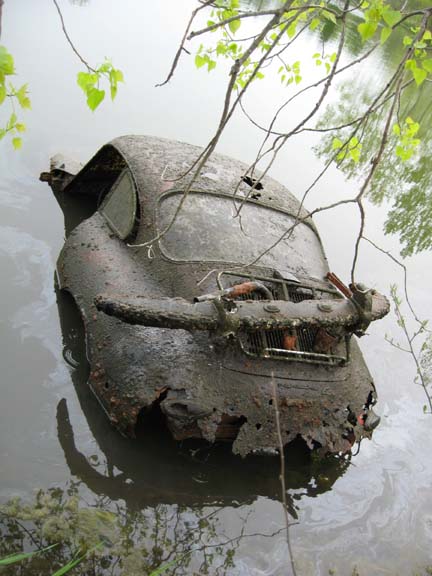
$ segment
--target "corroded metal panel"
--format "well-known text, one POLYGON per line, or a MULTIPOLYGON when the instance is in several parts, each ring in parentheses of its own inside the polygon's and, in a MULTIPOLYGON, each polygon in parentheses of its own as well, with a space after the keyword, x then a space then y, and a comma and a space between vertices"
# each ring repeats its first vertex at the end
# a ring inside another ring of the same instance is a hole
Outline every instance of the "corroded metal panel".
MULTIPOLYGON (((176 440, 197 436, 211 442, 218 439, 231 440, 234 452, 244 455, 252 451, 277 447, 273 390, 273 381, 278 391, 282 437, 285 444, 300 434, 310 446, 333 452, 346 451, 356 439, 369 435, 367 415, 376 399, 375 387, 352 332, 363 333, 365 326, 387 302, 382 299, 375 308, 376 295, 362 288, 353 287, 348 296, 340 296, 326 277, 327 262, 313 224, 308 220, 308 233, 302 237, 304 260, 319 260, 319 272, 312 276, 306 267, 289 267, 290 253, 282 263, 263 262, 232 269, 229 243, 214 230, 215 239, 226 253, 226 261, 168 259, 156 241, 150 247, 138 245, 154 238, 159 229, 157 218, 164 193, 186 188, 192 174, 184 175, 200 152, 198 147, 156 138, 129 136, 116 139, 106 146, 63 188, 63 197, 80 198, 82 194, 99 199, 107 195, 124 169, 129 170, 137 191, 140 213, 134 248, 114 234, 95 203, 94 214, 77 225, 69 234, 58 260, 57 270, 61 288, 72 294, 82 314, 86 328, 88 357, 91 365, 89 384, 111 421, 123 433, 133 437, 138 416, 157 406, 176 440), (336 356, 347 335, 349 339, 349 357, 342 363, 309 363, 298 353, 308 351, 309 355, 336 356), (280 337, 246 345, 240 335, 281 330, 280 337), (129 308, 134 313, 147 313, 147 320, 133 323, 122 313, 129 308), (123 307, 123 312, 112 316, 113 305, 123 307), (166 312, 168 308, 178 316, 175 324, 166 312), (305 326, 315 326, 307 336, 300 331, 305 326), (281 352, 275 355, 262 353, 269 347, 281 352), (258 302, 250 294, 260 285, 258 302), (317 242, 310 241, 309 232, 317 242)), ((195 192, 232 195, 247 165, 215 154, 193 185, 195 192)), ((254 210, 270 210, 308 217, 296 199, 282 186, 267 176, 262 179, 263 188, 254 197, 254 210)), ((243 181, 237 190, 242 199, 251 188, 243 181)), ((190 229, 199 244, 201 229, 190 229)))

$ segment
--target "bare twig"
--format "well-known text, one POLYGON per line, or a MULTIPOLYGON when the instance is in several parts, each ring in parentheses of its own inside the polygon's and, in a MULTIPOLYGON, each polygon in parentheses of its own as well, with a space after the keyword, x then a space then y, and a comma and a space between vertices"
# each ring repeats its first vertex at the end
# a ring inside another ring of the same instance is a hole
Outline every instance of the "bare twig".
POLYGON ((395 110, 397 107, 403 83, 405 64, 414 54, 416 42, 422 38, 427 26, 428 20, 432 10, 424 12, 422 22, 412 44, 407 49, 397 68, 396 73, 392 76, 396 84, 394 97, 387 117, 377 153, 371 161, 371 167, 360 189, 356 198, 358 204, 361 217, 361 224, 359 233, 355 245, 354 254, 351 271, 351 282, 355 283, 354 274, 355 276, 355 269, 358 257, 359 246, 363 235, 365 214, 362 203, 362 199, 369 186, 370 183, 379 164, 387 143, 389 133, 395 110))
MULTIPOLYGON (((363 235, 363 239, 370 244, 377 250, 388 257, 397 265, 402 268, 404 277, 404 291, 405 299, 410 310, 415 320, 418 324, 423 325, 423 321, 420 320, 413 307, 408 293, 408 275, 406 266, 392 254, 379 246, 374 242, 363 235)), ((425 331, 432 332, 432 331, 426 328, 425 327, 425 331)))
POLYGON ((192 186, 199 176, 203 167, 215 149, 222 133, 236 108, 242 96, 256 76, 260 66, 267 56, 277 44, 289 23, 280 30, 278 34, 269 47, 248 79, 232 105, 231 104, 231 96, 240 68, 267 35, 268 31, 274 27, 280 20, 282 15, 294 0, 286 0, 284 4, 278 12, 254 39, 248 48, 239 59, 235 61, 230 73, 230 77, 226 91, 224 105, 217 129, 213 137, 197 158, 189 169, 182 174, 181 178, 194 170, 191 180, 186 186, 179 204, 171 220, 164 229, 157 234, 154 238, 144 243, 129 246, 137 247, 150 246, 161 238, 171 229, 184 205, 192 186))
POLYGON ((4 0, 0 0, 0 36, 1 38, 2 22, 2 9, 4 2, 4 0))
POLYGON ((52 0, 58 12, 61 22, 63 32, 66 38, 72 49, 77 56, 80 60, 86 67, 90 71, 96 74, 96 70, 88 64, 88 63, 81 55, 76 48, 71 39, 66 29, 64 19, 57 0, 52 0))
MULTIPOLYGON (((432 398, 427 386, 427 379, 413 346, 414 339, 421 331, 416 332, 413 336, 410 335, 407 328, 405 319, 402 313, 400 306, 401 303, 397 295, 395 286, 391 286, 391 293, 395 307, 395 311, 399 326, 401 327, 406 339, 409 349, 409 353, 412 357, 416 367, 416 372, 428 402, 429 408, 429 413, 432 414, 432 398)), ((397 348, 401 349, 403 348, 399 347, 397 348)))
MULTIPOLYGON (((281 9, 275 9, 271 10, 266 10, 250 12, 239 12, 235 15, 227 18, 197 31, 192 31, 186 39, 190 40, 197 36, 214 31, 219 28, 225 26, 234 21, 254 17, 254 18, 265 16, 274 15, 279 13, 281 9)), ((336 17, 340 17, 340 14, 335 10, 327 6, 323 6, 316 4, 310 4, 299 7, 290 7, 290 13, 295 12, 301 13, 307 10, 319 9, 331 13, 336 17)))
MULTIPOLYGON (((261 146, 256 159, 252 164, 249 170, 254 170, 258 162, 269 152, 273 151, 272 157, 262 174, 258 180, 246 196, 242 200, 235 214, 238 216, 244 204, 250 196, 256 186, 268 172, 273 164, 279 151, 286 143, 293 134, 294 134, 312 118, 316 114, 327 95, 335 74, 341 55, 345 40, 346 11, 349 6, 350 0, 345 0, 344 11, 341 18, 343 26, 335 60, 333 63, 332 68, 320 96, 311 111, 298 123, 296 127, 286 134, 276 138, 272 146, 266 152, 262 153, 263 147, 269 136, 267 135, 261 146)), ((234 195, 237 193, 238 187, 237 185, 234 195)))
POLYGON ((194 19, 199 11, 211 4, 212 4, 213 0, 206 0, 202 5, 195 9, 192 13, 177 51, 166 79, 162 82, 156 85, 156 87, 160 87, 168 83, 174 74, 177 67, 181 52, 185 50, 184 45, 186 41, 188 33, 194 19))
POLYGON ((289 528, 290 530, 290 524, 287 499, 286 496, 285 471, 285 463, 284 446, 280 424, 279 403, 277 386, 273 372, 272 374, 272 380, 273 398, 275 417, 276 430, 279 448, 280 466, 280 473, 279 477, 281 488, 281 494, 284 513, 286 526, 286 536, 292 571, 294 576, 296 576, 296 572, 292 550, 290 535, 289 528))

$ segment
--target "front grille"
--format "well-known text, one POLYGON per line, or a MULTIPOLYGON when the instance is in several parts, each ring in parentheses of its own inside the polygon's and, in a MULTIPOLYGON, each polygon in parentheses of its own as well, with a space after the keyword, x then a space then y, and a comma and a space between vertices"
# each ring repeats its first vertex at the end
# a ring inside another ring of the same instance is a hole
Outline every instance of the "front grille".
MULTIPOLYGON (((319 328, 298 328, 292 331, 278 330, 262 330, 254 332, 243 332, 237 336, 242 349, 246 354, 257 357, 278 359, 311 363, 340 364, 346 362, 348 358, 348 343, 341 343, 336 346, 338 354, 317 352, 315 348, 316 340, 319 328)), ((218 277, 219 288, 224 289, 244 282, 246 278, 254 281, 258 281, 265 285, 272 295, 274 300, 288 300, 296 303, 306 300, 313 300, 325 298, 339 298, 338 294, 333 289, 317 289, 297 282, 276 278, 259 277, 246 274, 223 272, 218 277)), ((252 292, 252 293, 239 296, 236 300, 246 301, 255 300, 266 300, 261 292, 252 292)))

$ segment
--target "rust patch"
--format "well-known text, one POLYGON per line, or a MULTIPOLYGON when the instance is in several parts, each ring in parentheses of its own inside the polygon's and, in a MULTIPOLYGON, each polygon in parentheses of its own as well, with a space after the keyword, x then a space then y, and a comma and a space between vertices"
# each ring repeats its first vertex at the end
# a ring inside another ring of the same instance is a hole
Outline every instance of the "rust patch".
POLYGON ((313 348, 315 352, 326 354, 332 353, 339 340, 340 339, 330 334, 323 328, 319 328, 316 334, 313 348))

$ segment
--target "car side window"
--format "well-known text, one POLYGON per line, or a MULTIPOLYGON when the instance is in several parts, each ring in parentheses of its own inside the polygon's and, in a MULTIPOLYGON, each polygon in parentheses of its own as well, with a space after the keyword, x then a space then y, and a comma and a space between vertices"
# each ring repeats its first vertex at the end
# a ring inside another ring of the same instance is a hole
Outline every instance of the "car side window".
POLYGON ((125 169, 120 175, 103 201, 99 209, 111 229, 116 233, 119 238, 123 240, 132 234, 136 223, 137 216, 137 196, 133 180, 129 170, 125 169))

